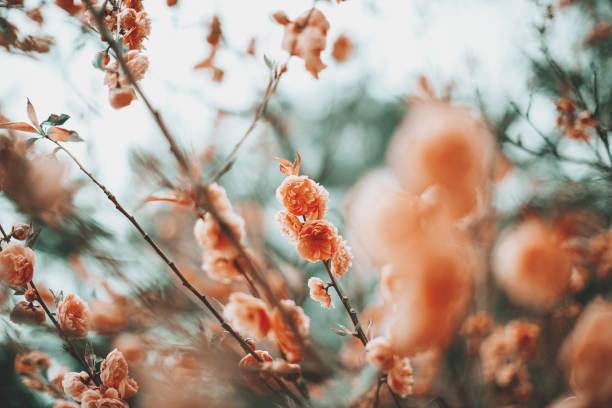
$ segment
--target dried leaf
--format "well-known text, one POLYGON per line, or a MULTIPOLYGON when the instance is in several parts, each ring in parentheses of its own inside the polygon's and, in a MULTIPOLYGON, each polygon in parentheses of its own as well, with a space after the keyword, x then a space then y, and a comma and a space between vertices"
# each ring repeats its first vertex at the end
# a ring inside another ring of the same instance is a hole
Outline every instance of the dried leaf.
POLYGON ((62 142, 79 142, 84 140, 80 137, 76 131, 69 130, 62 128, 56 127, 52 127, 47 133, 48 137, 55 141, 62 142))
POLYGON ((4 129, 15 130, 33 133, 39 133, 37 132, 39 131, 30 125, 24 122, 8 122, 6 123, 0 123, 0 129, 4 129))
POLYGON ((39 123, 37 117, 36 112, 28 97, 27 102, 27 113, 30 120, 33 125, 33 126, 37 128, 39 123))
POLYGON ((181 193, 171 192, 169 193, 165 193, 155 194, 151 195, 145 199, 145 202, 152 202, 159 201, 170 202, 181 205, 192 205, 193 203, 192 199, 186 195, 181 193))

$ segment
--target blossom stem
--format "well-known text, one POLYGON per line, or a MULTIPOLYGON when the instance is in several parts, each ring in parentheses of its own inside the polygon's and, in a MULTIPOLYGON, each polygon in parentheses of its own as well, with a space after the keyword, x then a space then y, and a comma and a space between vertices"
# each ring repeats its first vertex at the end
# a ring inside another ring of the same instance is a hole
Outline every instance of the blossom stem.
POLYGON ((57 329, 60 336, 65 342, 65 348, 74 358, 78 360, 81 365, 87 373, 97 386, 101 386, 101 382, 98 376, 94 373, 81 354, 77 350, 73 343, 69 339, 60 326, 56 318, 51 312, 44 301, 41 297, 38 290, 35 285, 33 281, 30 281, 29 284, 34 291, 37 299, 40 304, 49 318, 57 329))
MULTIPOLYGON (((185 277, 184 275, 176 265, 165 253, 159 246, 144 230, 135 218, 120 204, 115 196, 87 170, 83 166, 80 162, 71 152, 58 142, 46 136, 44 137, 49 140, 70 157, 79 168, 107 197, 115 206, 120 213, 130 221, 143 238, 154 250, 157 254, 167 265, 175 275, 181 282, 183 286, 189 290, 213 315, 220 324, 224 330, 234 337, 239 344, 246 353, 250 354, 259 362, 263 361, 251 348, 245 340, 241 337, 212 305, 206 296, 198 291, 185 277)), ((277 379, 283 391, 293 399, 299 402, 299 399, 277 379)))
POLYGON ((355 309, 351 306, 349 298, 343 293, 336 280, 331 270, 329 260, 324 260, 326 261, 322 261, 327 271, 331 281, 331 283, 344 306, 354 326, 355 330, 355 336, 361 341, 364 346, 368 344, 368 339, 359 321, 358 315, 355 309))

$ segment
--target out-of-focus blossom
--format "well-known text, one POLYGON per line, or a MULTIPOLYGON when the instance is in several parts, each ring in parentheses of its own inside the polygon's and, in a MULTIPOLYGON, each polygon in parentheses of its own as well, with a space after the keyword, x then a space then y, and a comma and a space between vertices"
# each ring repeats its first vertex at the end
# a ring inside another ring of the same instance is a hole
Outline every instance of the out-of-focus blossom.
MULTIPOLYGON (((194 235, 202 248, 210 252, 215 252, 226 257, 232 257, 236 255, 236 250, 230 238, 224 233, 219 224, 210 213, 207 213, 203 219, 199 218, 194 226, 194 235)), ((229 227, 236 238, 241 241, 245 234, 244 220, 236 214, 232 213, 224 213, 223 220, 229 227)))
POLYGON ((587 306, 578 320, 572 332, 568 337, 562 347, 561 359, 568 371, 571 386, 575 394, 585 400, 585 406, 609 406, 612 402, 612 304, 598 297, 587 306))
POLYGON ((268 352, 260 350, 255 350, 256 355, 262 360, 261 362, 255 359, 254 355, 248 354, 241 359, 238 366, 243 369, 242 376, 246 382, 250 385, 252 389, 261 394, 266 394, 270 389, 275 389, 278 387, 274 381, 272 381, 270 377, 264 373, 256 371, 258 367, 267 362, 273 362, 273 359, 268 352))
POLYGON ((409 115, 395 132, 387 151, 388 163, 402 186, 409 193, 420 194, 428 188, 435 185, 439 186, 446 205, 454 217, 461 218, 480 210, 480 203, 484 200, 495 154, 493 138, 483 123, 473 117, 470 111, 465 108, 453 106, 446 102, 431 101, 413 104, 409 115))
POLYGON ((32 249, 23 247, 16 243, 12 242, 0 252, 0 279, 9 285, 19 287, 24 285, 32 280, 35 261, 35 255, 32 249))
POLYGON ((366 358, 369 363, 379 369, 383 372, 387 373, 393 369, 395 360, 393 350, 388 339, 383 337, 377 337, 368 342, 365 348, 366 358))
POLYGON ((309 293, 311 298, 320 303, 324 307, 329 309, 331 307, 332 303, 331 295, 327 291, 325 283, 319 278, 315 277, 311 277, 308 282, 309 293))
POLYGON ((412 367, 408 358, 396 358, 393 367, 388 375, 387 380, 389 387, 392 391, 402 397, 406 397, 411 394, 413 390, 414 380, 412 367))
POLYGON ((303 359, 302 339, 308 336, 310 328, 310 318, 306 315, 301 307, 297 306, 293 300, 284 299, 280 301, 280 306, 283 310, 282 312, 277 308, 272 312, 271 321, 272 334, 277 343, 286 356, 287 361, 294 363, 298 363, 303 359), (296 338, 296 333, 294 333, 291 326, 284 320, 285 316, 292 321, 297 330, 297 334, 301 339, 296 338))
POLYGON ((118 331, 125 327, 127 325, 128 321, 124 302, 123 304, 119 298, 114 302, 107 302, 95 299, 88 301, 90 314, 90 328, 100 334, 107 334, 118 331))
POLYGON ((336 62, 341 63, 346 61, 353 53, 354 46, 353 43, 349 37, 343 34, 336 39, 333 45, 332 56, 336 62))
POLYGON ((80 408, 80 405, 74 402, 63 400, 65 399, 59 399, 54 403, 53 408, 80 408))
POLYGON ((284 12, 277 12, 272 16, 276 22, 284 26, 284 36, 282 42, 282 48, 291 54, 298 56, 304 60, 306 69, 316 78, 321 70, 327 67, 320 59, 320 55, 326 46, 326 37, 329 27, 329 23, 321 11, 315 8, 313 8, 301 14, 295 21, 290 21, 284 12))
POLYGON ((490 331, 492 327, 492 321, 490 315, 485 312, 480 312, 468 317, 464 322, 459 333, 465 337, 467 346, 468 353, 473 354, 478 353, 482 341, 490 331))
POLYGON ((141 339, 138 335, 129 333, 122 333, 116 337, 113 342, 113 346, 122 353, 127 361, 131 363, 135 363, 140 361, 144 359, 145 353, 144 347, 143 343, 141 339))
POLYGON ((35 350, 22 354, 18 354, 15 358, 14 364, 16 373, 25 373, 34 374, 40 369, 46 370, 50 367, 51 363, 49 355, 36 350, 35 350))
POLYGON ((566 293, 568 289, 572 267, 571 258, 563 245, 563 239, 557 231, 540 219, 532 217, 505 231, 500 238, 494 250, 493 259, 493 269, 498 282, 512 301, 524 306, 542 309, 549 308, 558 302, 566 293))
POLYGON ((82 394, 81 408, 128 408, 129 404, 120 398, 118 392, 113 388, 108 388, 103 393, 99 390, 88 390, 82 394))
POLYGON ((90 314, 88 305, 75 294, 70 294, 57 304, 57 319, 61 328, 69 337, 76 338, 85 338, 88 334, 90 322, 90 314))
POLYGON ((266 336, 271 327, 270 317, 268 313, 266 305, 263 301, 252 296, 244 293, 237 292, 230 295, 229 302, 224 309, 224 314, 232 326, 241 333, 258 340, 266 336))

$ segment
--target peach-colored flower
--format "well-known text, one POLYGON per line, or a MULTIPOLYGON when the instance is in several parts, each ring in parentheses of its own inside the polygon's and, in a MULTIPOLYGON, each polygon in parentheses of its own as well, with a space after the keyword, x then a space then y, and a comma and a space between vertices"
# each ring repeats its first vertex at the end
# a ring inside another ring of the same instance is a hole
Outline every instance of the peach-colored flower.
POLYGON ((270 317, 267 310, 266 305, 263 301, 245 293, 236 292, 231 294, 229 303, 224 307, 224 314, 232 326, 236 328, 241 333, 258 340, 266 336, 270 329, 271 325, 270 317))
POLYGON ((325 213, 329 195, 326 189, 306 176, 291 175, 286 177, 276 191, 276 198, 287 210, 291 214, 298 216, 303 216, 308 220, 322 219, 325 213))
POLYGON ((284 35, 281 47, 292 55, 296 55, 304 59, 306 69, 317 79, 320 71, 327 67, 320 59, 321 52, 325 49, 327 32, 329 28, 329 24, 322 12, 317 9, 313 9, 305 12, 294 21, 290 21, 284 13, 278 12, 272 15, 276 22, 284 26, 284 35))
POLYGON ((479 209, 479 201, 483 199, 486 192, 486 185, 491 173, 495 150, 494 139, 483 123, 475 119, 467 109, 453 106, 446 102, 431 101, 413 104, 410 114, 396 131, 387 151, 389 165, 401 184, 409 193, 420 194, 432 185, 439 185, 445 197, 444 202, 455 218, 463 218, 479 209))
POLYGON ((224 213, 233 211, 231 202, 228 197, 226 191, 222 186, 217 183, 212 183, 208 185, 208 196, 210 200, 216 211, 220 213, 224 213))
POLYGON ((326 289, 326 286, 323 281, 319 278, 315 277, 311 277, 308 282, 309 292, 311 298, 321 304, 321 306, 325 307, 329 309, 332 304, 331 296, 326 289))
POLYGON ((299 254, 302 258, 311 262, 323 261, 332 258, 337 249, 339 243, 339 239, 336 227, 327 221, 323 220, 315 220, 311 221, 307 221, 303 226, 298 237, 297 250, 299 254))
POLYGON ((144 357, 146 351, 144 350, 143 343, 139 335, 128 333, 122 333, 114 339, 113 344, 114 348, 118 349, 124 356, 128 362, 133 363, 141 361, 144 357))
POLYGON ((23 286, 32 280, 35 261, 35 255, 31 248, 25 248, 14 242, 12 242, 0 252, 0 279, 11 286, 23 286))
POLYGON ((100 369, 100 378, 105 386, 114 388, 124 398, 129 398, 135 394, 138 389, 138 386, 134 380, 128 376, 128 365, 126 360, 122 353, 118 349, 113 349, 106 357, 102 363, 100 369))
POLYGON ((600 298, 597 298, 587 306, 578 320, 572 332, 568 337, 562 347, 560 358, 569 371, 570 384, 575 394, 585 400, 585 406, 610 406, 612 402, 612 304, 600 298))
POLYGON ((129 27, 130 31, 123 36, 125 43, 129 45, 130 50, 135 50, 142 49, 142 44, 144 40, 150 33, 151 29, 150 25, 150 21, 145 11, 141 11, 137 13, 134 21, 133 26, 129 27))
POLYGON ((28 232, 30 230, 30 226, 28 224, 20 223, 16 223, 12 226, 11 231, 11 236, 18 240, 23 241, 27 238, 28 232))
POLYGON ((129 51, 126 55, 126 60, 128 68, 137 81, 143 79, 149 65, 149 61, 146 55, 139 51, 129 51))
POLYGON ((62 387, 63 391, 77 401, 81 401, 83 393, 90 389, 90 385, 94 385, 86 372, 83 371, 79 373, 75 372, 71 372, 64 374, 62 382, 62 387))
MULTIPOLYGON (((209 212, 204 217, 197 220, 194 226, 194 236, 201 247, 205 250, 211 252, 215 252, 228 258, 232 258, 238 254, 230 238, 224 233, 219 224, 209 212)), ((242 240, 245 234, 245 227, 243 218, 232 212, 226 212, 221 215, 224 222, 229 228, 238 241, 242 240)))
POLYGON ((490 315, 486 312, 481 311, 467 318, 462 325, 460 332, 466 339, 467 349, 470 354, 474 354, 478 353, 482 341, 491 330, 492 323, 490 315))
POLYGON ((248 354, 241 359, 238 366, 243 369, 241 374, 243 378, 253 390, 262 395, 269 391, 270 388, 275 389, 278 387, 276 383, 269 378, 269 376, 262 372, 253 371, 261 364, 270 363, 274 360, 267 351, 255 350, 255 354, 263 361, 261 362, 257 361, 253 355, 248 354), (262 381, 268 385, 266 386, 262 385, 262 381))
POLYGON ((217 255, 216 253, 205 252, 202 257, 202 268, 207 274, 211 278, 221 282, 229 282, 242 276, 241 268, 244 268, 243 263, 239 261, 239 258, 235 258, 233 257, 227 258, 221 255, 217 255))
POLYGON ((570 256, 563 246, 562 238, 554 229, 538 218, 532 217, 503 233, 497 244, 493 254, 493 270, 500 285, 512 300, 520 305, 542 309, 551 307, 567 292, 569 285, 572 265, 570 256))
POLYGON ((86 302, 82 301, 76 294, 69 294, 61 301, 59 303, 57 307, 57 319, 61 328, 69 337, 76 338, 86 338, 89 329, 90 319, 89 307, 86 302))
POLYGON ((34 374, 40 369, 48 369, 51 363, 49 355, 36 350, 33 350, 29 352, 22 354, 18 354, 15 358, 14 366, 16 373, 27 373, 34 374))
POLYGON ((129 404, 121 399, 118 394, 117 389, 109 388, 102 393, 98 390, 88 390, 82 394, 81 408, 128 408, 129 404))
POLYGON ((351 250, 346 241, 339 239, 338 246, 331 259, 332 272, 337 278, 345 274, 351 266, 352 260, 352 255, 351 250))
POLYGON ((29 302, 25 301, 21 301, 15 305, 10 314, 10 320, 15 323, 22 323, 35 325, 39 325, 43 323, 46 319, 46 315, 44 309, 39 305, 33 304, 29 302))
POLYGON ((103 335, 118 331, 125 327, 128 323, 125 305, 119 301, 109 302, 94 299, 89 301, 89 307, 91 324, 90 325, 91 329, 103 335))
POLYGON ((131 104, 135 97, 134 91, 130 88, 126 87, 114 87, 109 89, 109 99, 111 106, 115 109, 119 109, 127 106, 131 104))
POLYGON ((392 391, 402 397, 406 397, 412 393, 412 387, 414 383, 414 380, 412 367, 408 358, 396 358, 393 367, 388 375, 387 380, 389 387, 392 391))
POLYGON ((63 400, 65 399, 59 399, 54 403, 53 408, 80 408, 80 405, 74 402, 63 400))
POLYGON ((297 331, 297 335, 303 338, 308 336, 310 327, 310 318, 306 315, 301 307, 297 306, 293 300, 284 299, 279 302, 283 312, 277 308, 273 312, 271 318, 271 327, 273 337, 283 352, 286 356, 286 360, 292 363, 298 363, 302 360, 303 354, 301 343, 301 339, 296 338, 296 333, 294 333, 291 326, 285 321, 285 317, 292 320, 297 331))
POLYGON ((388 339, 383 337, 376 337, 368 342, 365 348, 366 358, 369 363, 379 369, 383 372, 387 373, 393 369, 395 360, 394 359, 394 354, 388 339))
POLYGON ((298 238, 300 232, 302 228, 302 222, 298 218, 298 217, 286 211, 281 211, 276 215, 276 220, 281 228, 281 233, 287 237, 288 237, 290 242, 294 244, 297 243, 298 238))

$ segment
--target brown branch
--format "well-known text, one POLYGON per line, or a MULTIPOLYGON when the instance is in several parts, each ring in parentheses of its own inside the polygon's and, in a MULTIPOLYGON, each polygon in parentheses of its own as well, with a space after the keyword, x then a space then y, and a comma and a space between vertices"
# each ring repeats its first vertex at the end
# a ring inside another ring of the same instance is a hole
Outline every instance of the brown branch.
POLYGON ((326 261, 322 261, 327 271, 331 281, 331 285, 335 290, 346 310, 354 326, 355 332, 354 336, 360 340, 364 346, 368 344, 368 339, 359 321, 358 315, 355 309, 351 306, 349 298, 343 293, 334 276, 331 270, 329 260, 324 260, 326 261))
POLYGON ((66 349, 74 358, 78 360, 80 364, 97 386, 101 386, 101 382, 99 378, 91 369, 81 354, 77 350, 76 348, 62 329, 59 324, 55 317, 51 312, 44 301, 41 297, 33 281, 29 282, 30 287, 34 290, 37 299, 40 304, 51 321, 58 331, 60 337, 64 340, 66 345, 66 349))
MULTIPOLYGON (((225 331, 227 331, 239 344, 245 352, 251 355, 259 362, 264 362, 251 348, 247 342, 238 334, 224 318, 212 305, 206 296, 198 291, 186 278, 176 265, 165 253, 159 246, 144 230, 135 218, 121 205, 113 194, 88 171, 84 168, 80 162, 71 152, 58 142, 53 140, 47 136, 44 137, 49 140, 70 157, 79 168, 106 196, 115 206, 116 209, 130 222, 143 238, 154 250, 157 254, 167 265, 182 284, 188 290, 210 311, 225 331)), ((291 393, 281 381, 276 379, 284 392, 298 403, 302 402, 296 396, 291 393)))

